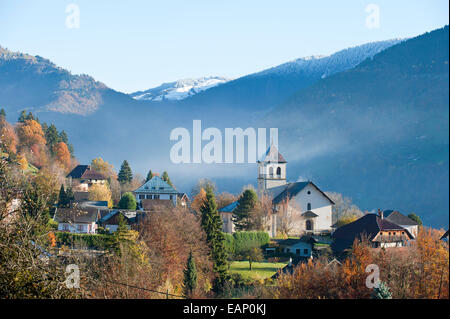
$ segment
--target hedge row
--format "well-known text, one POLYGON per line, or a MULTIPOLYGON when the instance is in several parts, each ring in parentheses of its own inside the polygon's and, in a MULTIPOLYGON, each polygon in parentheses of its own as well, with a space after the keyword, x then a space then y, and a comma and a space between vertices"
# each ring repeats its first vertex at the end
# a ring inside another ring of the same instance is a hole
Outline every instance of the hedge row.
POLYGON ((101 234, 83 234, 64 232, 56 232, 55 235, 57 244, 60 246, 63 245, 71 247, 87 248, 91 248, 104 249, 110 246, 111 239, 111 235, 101 234))
POLYGON ((270 238, 267 232, 261 231, 244 231, 242 232, 237 232, 232 235, 230 234, 224 234, 225 238, 225 247, 228 253, 232 255, 239 254, 242 252, 254 247, 261 247, 269 243, 270 238))

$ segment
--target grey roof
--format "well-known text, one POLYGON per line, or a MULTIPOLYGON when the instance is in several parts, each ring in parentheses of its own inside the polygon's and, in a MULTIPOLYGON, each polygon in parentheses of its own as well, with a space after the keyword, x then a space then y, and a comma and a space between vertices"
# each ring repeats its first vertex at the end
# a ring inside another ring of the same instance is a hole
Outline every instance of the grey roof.
POLYGON ((382 213, 384 214, 384 218, 389 221, 398 225, 411 226, 415 226, 419 224, 415 221, 397 211, 386 210, 382 213))
POLYGON ((178 192, 171 186, 160 177, 158 176, 153 176, 152 178, 134 191, 135 193, 164 194, 178 194, 178 192))
POLYGON ((123 215, 125 218, 131 222, 134 222, 136 219, 136 215, 137 215, 136 211, 131 211, 123 210, 125 211, 117 210, 111 210, 110 212, 101 218, 98 222, 101 224, 105 223, 106 222, 117 214, 119 213, 123 215))
MULTIPOLYGON (((319 191, 325 198, 329 200, 331 204, 335 203, 311 181, 306 181, 308 182, 299 182, 289 183, 285 185, 277 187, 276 188, 275 192, 277 192, 281 190, 277 195, 273 197, 273 202, 274 204, 278 204, 282 202, 282 201, 286 199, 290 199, 294 196, 295 196, 303 190, 307 185, 311 185, 319 191)), ((269 194, 271 193, 270 190, 272 189, 269 189, 269 194)))
POLYGON ((300 215, 307 218, 314 218, 319 216, 313 212, 308 210, 308 211, 305 212, 300 215))
POLYGON ((304 236, 300 238, 290 238, 282 240, 277 241, 278 245, 283 246, 291 246, 300 243, 308 243, 310 244, 314 242, 314 239, 310 237, 306 236, 304 236))
POLYGON ((69 208, 57 208, 55 212, 54 220, 61 223, 89 223, 96 222, 99 216, 99 212, 94 209, 85 210, 87 209, 69 208))
POLYGON ((275 145, 273 144, 271 144, 267 150, 263 158, 257 162, 259 162, 286 163, 288 162, 284 159, 284 158, 279 152, 275 145))
POLYGON ((74 203, 74 204, 81 208, 92 207, 104 209, 108 207, 108 202, 106 201, 81 201, 79 202, 74 203))

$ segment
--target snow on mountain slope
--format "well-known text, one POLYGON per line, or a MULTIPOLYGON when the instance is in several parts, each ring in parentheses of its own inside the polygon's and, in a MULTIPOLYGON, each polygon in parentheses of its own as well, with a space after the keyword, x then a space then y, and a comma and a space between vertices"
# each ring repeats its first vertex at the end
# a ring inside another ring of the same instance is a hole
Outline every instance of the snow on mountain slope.
POLYGON ((309 75, 316 74, 320 75, 322 79, 336 73, 342 72, 344 70, 350 69, 356 66, 366 59, 371 58, 378 53, 405 40, 402 39, 393 39, 391 40, 381 41, 369 43, 345 49, 328 56, 319 55, 300 58, 260 72, 249 75, 251 77, 256 77, 265 76, 273 74, 277 74, 298 73, 302 72, 309 75))
POLYGON ((229 81, 227 78, 215 76, 205 77, 195 79, 185 79, 174 82, 164 83, 157 87, 142 91, 131 93, 130 96, 138 100, 160 101, 167 100, 181 100, 205 90, 211 88, 229 81))

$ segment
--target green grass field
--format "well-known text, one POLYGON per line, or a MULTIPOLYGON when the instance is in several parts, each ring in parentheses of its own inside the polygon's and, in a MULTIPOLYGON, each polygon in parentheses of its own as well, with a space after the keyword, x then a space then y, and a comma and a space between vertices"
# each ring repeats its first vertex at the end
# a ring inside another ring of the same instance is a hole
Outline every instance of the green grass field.
POLYGON ((256 262, 252 263, 252 271, 249 270, 249 261, 233 261, 230 266, 230 273, 237 273, 241 274, 245 278, 255 280, 259 280, 268 278, 275 274, 279 269, 284 267, 287 263, 280 262, 276 263, 264 262, 256 262))

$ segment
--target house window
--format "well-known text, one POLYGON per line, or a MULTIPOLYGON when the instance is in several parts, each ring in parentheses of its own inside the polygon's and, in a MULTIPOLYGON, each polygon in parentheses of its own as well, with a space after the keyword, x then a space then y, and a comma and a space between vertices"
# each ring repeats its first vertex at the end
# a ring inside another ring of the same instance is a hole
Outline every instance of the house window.
POLYGON ((173 200, 173 195, 170 195, 170 200, 173 200))
POLYGON ((145 195, 140 194, 139 197, 139 199, 145 199, 145 195))
POLYGON ((281 169, 282 168, 278 167, 277 168, 276 174, 279 176, 281 175, 281 169))
POLYGON ((146 195, 147 200, 148 199, 152 199, 152 195, 146 195))
POLYGON ((307 194, 310 195, 311 193, 311 191, 307 191, 307 194))
POLYGON ((77 231, 79 232, 83 232, 84 228, 83 225, 79 224, 77 226, 77 231))
POLYGON ((309 251, 308 249, 304 249, 304 255, 308 255, 309 251))
POLYGON ((286 248, 286 253, 289 253, 290 251, 290 249, 288 248, 286 248))
POLYGON ((160 199, 160 195, 154 195, 154 199, 160 199))
POLYGON ((306 223, 306 230, 310 231, 313 230, 313 222, 311 220, 307 220, 306 223))
POLYGON ((300 249, 296 249, 296 254, 299 255, 300 255, 300 249))
POLYGON ((308 203, 307 206, 307 210, 311 210, 311 203, 308 203))

